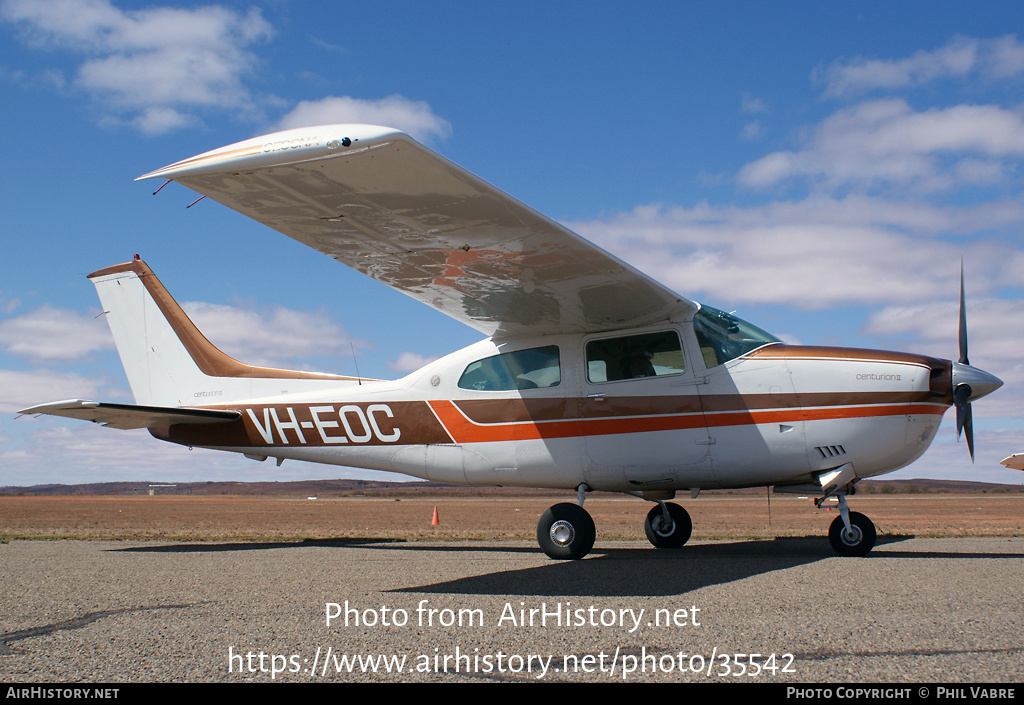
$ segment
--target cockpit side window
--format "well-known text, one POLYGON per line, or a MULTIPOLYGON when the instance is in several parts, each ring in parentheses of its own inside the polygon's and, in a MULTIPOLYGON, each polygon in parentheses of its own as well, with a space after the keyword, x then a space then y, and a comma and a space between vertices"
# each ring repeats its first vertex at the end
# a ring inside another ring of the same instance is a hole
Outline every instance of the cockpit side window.
POLYGON ((771 343, 781 343, 779 339, 759 328, 731 314, 703 305, 693 319, 694 329, 706 367, 711 368, 729 361, 755 349, 771 343))
POLYGON ((659 332, 589 341, 586 346, 587 378, 592 383, 599 383, 683 373, 685 365, 679 337, 675 331, 659 332))
POLYGON ((481 391, 504 391, 543 388, 557 386, 560 382, 560 369, 559 350, 557 346, 545 346, 501 354, 476 361, 467 366, 458 383, 458 388, 481 391))

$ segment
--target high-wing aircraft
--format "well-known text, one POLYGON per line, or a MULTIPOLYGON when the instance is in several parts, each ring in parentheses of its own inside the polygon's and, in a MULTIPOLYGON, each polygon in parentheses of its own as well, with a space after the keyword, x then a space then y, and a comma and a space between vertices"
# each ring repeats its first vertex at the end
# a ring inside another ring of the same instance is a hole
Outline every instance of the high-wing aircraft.
POLYGON ((839 513, 828 532, 831 545, 841 555, 864 555, 875 545, 874 523, 846 505, 859 480, 898 469, 919 457, 932 441, 946 408, 954 406, 973 458, 972 402, 1001 386, 1001 380, 969 365, 961 273, 960 358, 957 362, 904 353, 790 345, 736 316, 686 299, 394 129, 357 124, 295 129, 244 141, 184 160, 140 177, 173 179, 483 332, 487 338, 393 382, 247 366, 223 354, 199 332, 145 263, 138 258, 88 275, 96 287, 137 404, 131 405, 69 399, 23 411, 85 419, 117 428, 148 428, 154 437, 180 444, 242 453, 255 460, 293 459, 400 473, 445 483, 553 488, 576 492, 576 502, 557 503, 543 514, 537 528, 538 543, 551 558, 582 559, 595 543, 595 524, 583 506, 586 493, 596 490, 631 494, 654 503, 644 524, 653 546, 673 549, 687 543, 692 527, 688 512, 671 501, 679 491, 766 486, 837 502, 839 513))

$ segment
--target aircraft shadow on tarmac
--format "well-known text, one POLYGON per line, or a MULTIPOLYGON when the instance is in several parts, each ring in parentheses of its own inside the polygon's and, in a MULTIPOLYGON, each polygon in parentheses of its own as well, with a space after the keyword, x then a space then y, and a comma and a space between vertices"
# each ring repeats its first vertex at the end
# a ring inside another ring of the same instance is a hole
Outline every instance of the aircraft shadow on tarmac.
POLYGON ((588 560, 548 562, 538 567, 521 568, 426 585, 403 588, 392 592, 487 595, 509 595, 565 597, 583 595, 599 597, 630 596, 666 596, 682 594, 707 586, 732 582, 757 575, 799 566, 834 557, 826 542, 817 537, 788 538, 693 545, 677 550, 659 550, 644 548, 595 548, 588 560))
MULTIPOLYGON (((390 591, 443 594, 569 596, 584 594, 590 596, 668 596, 825 560, 870 560, 882 558, 1022 558, 1020 554, 992 554, 916 551, 885 551, 885 546, 906 541, 913 536, 880 536, 876 551, 863 559, 836 557, 821 536, 692 544, 678 550, 658 550, 651 548, 596 548, 588 559, 577 561, 547 561, 542 564, 465 577, 432 584, 406 587, 390 591)), ((113 549, 120 552, 154 553, 242 551, 315 547, 329 547, 391 551, 420 551, 452 554, 537 553, 533 546, 503 546, 486 543, 467 545, 405 543, 396 539, 315 539, 287 542, 152 545, 113 549)))
POLYGON ((135 546, 126 548, 108 549, 112 552, 139 553, 209 553, 239 551, 254 551, 276 549, 292 549, 316 546, 346 548, 371 548, 378 544, 403 544, 402 539, 372 538, 332 538, 328 539, 305 539, 293 541, 264 542, 182 543, 135 546))
POLYGON ((18 652, 11 644, 26 639, 48 635, 57 632, 79 629, 97 621, 123 614, 149 611, 189 609, 205 604, 204 601, 195 603, 148 606, 144 606, 89 612, 83 615, 56 622, 5 633, 0 633, 0 656, 13 654, 18 652))

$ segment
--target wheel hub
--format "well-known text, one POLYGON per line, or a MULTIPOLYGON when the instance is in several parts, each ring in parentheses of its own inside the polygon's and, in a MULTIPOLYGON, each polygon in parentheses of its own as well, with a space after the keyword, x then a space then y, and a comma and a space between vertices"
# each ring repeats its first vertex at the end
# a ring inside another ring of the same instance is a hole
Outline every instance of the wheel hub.
POLYGON ((847 545, 852 546, 856 546, 861 542, 863 535, 860 528, 855 525, 851 525, 850 529, 844 529, 841 534, 842 541, 847 545))
POLYGON ((666 537, 671 536, 675 529, 675 525, 671 518, 667 518, 663 516, 658 516, 652 523, 653 530, 660 536, 666 537))
POLYGON ((552 541, 561 546, 566 546, 572 543, 575 536, 575 530, 570 522, 563 520, 558 520, 551 525, 550 532, 550 537, 552 541))

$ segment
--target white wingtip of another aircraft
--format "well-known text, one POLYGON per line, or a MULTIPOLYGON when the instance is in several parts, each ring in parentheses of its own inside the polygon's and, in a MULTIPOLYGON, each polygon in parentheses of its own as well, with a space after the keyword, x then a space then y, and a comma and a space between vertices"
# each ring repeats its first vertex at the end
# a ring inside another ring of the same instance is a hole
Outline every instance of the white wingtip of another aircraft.
POLYGON ((404 133, 394 128, 370 125, 350 125, 340 124, 297 128, 248 139, 191 157, 140 176, 135 181, 157 178, 169 179, 250 168, 289 164, 362 151, 389 143, 396 139, 411 139, 404 133))
POLYGON ((1024 470, 1024 453, 1020 454, 1014 454, 1000 461, 1000 464, 1010 469, 1024 470))

